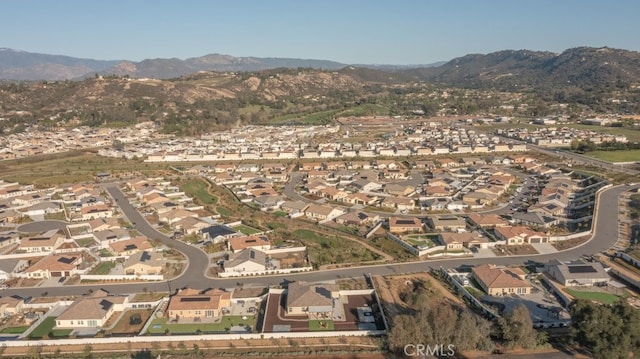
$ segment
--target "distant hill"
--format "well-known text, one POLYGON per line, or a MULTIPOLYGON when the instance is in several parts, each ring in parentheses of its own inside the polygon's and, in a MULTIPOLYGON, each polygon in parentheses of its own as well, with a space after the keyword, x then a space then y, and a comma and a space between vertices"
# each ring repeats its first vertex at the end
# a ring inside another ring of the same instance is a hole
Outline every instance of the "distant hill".
POLYGON ((61 80, 72 79, 92 73, 103 71, 115 65, 121 61, 107 61, 88 59, 83 59, 59 55, 53 55, 34 53, 4 48, 0 48, 0 79, 19 80, 61 80))
POLYGON ((175 59, 149 59, 138 62, 123 62, 105 70, 100 73, 108 76, 112 74, 120 76, 128 75, 132 77, 142 78, 169 79, 201 71, 234 72, 240 72, 257 71, 278 68, 309 68, 333 70, 343 68, 346 64, 331 61, 307 59, 279 58, 237 57, 218 54, 211 54, 200 57, 190 58, 185 60, 175 59))
MULTIPOLYGON (((213 54, 181 60, 176 58, 166 59, 147 59, 137 62, 126 60, 112 60, 108 61, 76 58, 67 56, 42 54, 4 48, 0 48, 0 80, 26 80, 30 81, 45 80, 78 80, 98 74, 105 75, 127 76, 138 78, 171 79, 201 71, 232 72, 247 72, 281 68, 308 68, 328 70, 338 70, 350 65, 326 60, 287 58, 236 57, 220 54, 213 54)), ((352 65, 356 67, 396 72, 402 70, 417 68, 427 68, 443 64, 441 63, 422 65, 352 65)))
POLYGON ((567 50, 559 54, 524 50, 505 50, 484 55, 473 54, 454 59, 438 67, 405 70, 404 73, 438 85, 468 88, 496 88, 501 90, 518 91, 571 87, 584 89, 596 87, 627 87, 632 84, 640 82, 640 53, 632 51, 608 48, 597 48, 581 47, 567 50))

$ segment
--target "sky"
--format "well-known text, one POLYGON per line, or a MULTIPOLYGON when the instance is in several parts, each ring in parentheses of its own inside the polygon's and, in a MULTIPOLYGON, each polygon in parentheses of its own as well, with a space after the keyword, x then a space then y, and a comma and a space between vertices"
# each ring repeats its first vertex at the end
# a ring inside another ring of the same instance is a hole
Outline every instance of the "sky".
POLYGON ((237 56, 282 57, 331 60, 349 64, 428 64, 474 53, 486 53, 508 49, 522 49, 561 52, 568 48, 582 46, 619 48, 638 51, 640 47, 640 0, 605 1, 597 0, 282 0, 105 0, 0 0, 0 46, 25 51, 106 60, 127 60, 138 61, 150 58, 190 58, 215 53, 237 56))

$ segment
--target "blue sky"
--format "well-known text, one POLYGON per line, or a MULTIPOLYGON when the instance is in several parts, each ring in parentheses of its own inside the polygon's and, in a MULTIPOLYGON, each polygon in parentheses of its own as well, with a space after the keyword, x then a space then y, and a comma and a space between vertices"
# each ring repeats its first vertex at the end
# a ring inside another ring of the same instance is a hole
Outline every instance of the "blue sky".
POLYGON ((185 58, 217 53, 240 56, 310 58, 331 60, 347 63, 388 64, 426 64, 474 53, 486 53, 506 49, 546 50, 556 52, 576 46, 611 47, 640 51, 640 20, 640 0, 617 1, 509 0, 339 0, 184 0, 178 1, 144 0, 0 0, 0 46, 28 51, 100 59, 127 59, 137 61, 147 58, 185 58))

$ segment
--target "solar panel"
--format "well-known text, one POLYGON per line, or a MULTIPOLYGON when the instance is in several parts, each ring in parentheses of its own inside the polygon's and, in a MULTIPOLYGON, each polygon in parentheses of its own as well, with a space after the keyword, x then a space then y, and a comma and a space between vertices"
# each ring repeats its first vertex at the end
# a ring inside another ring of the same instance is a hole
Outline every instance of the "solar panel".
POLYGON ((396 224, 403 225, 407 225, 414 224, 414 221, 410 220, 398 220, 397 219, 396 224))
POLYGON ((144 262, 148 260, 151 260, 151 257, 149 253, 145 251, 144 251, 141 256, 140 259, 141 262, 144 262))
POLYGON ((596 273, 597 271, 596 269, 591 266, 587 265, 577 265, 575 266, 568 266, 568 268, 569 272, 573 274, 578 273, 596 273))
POLYGON ((183 297, 185 298, 180 298, 180 302, 206 302, 210 301, 210 298, 208 297, 183 297))
POLYGON ((67 264, 69 264, 76 260, 76 257, 62 257, 58 259, 58 261, 67 264))

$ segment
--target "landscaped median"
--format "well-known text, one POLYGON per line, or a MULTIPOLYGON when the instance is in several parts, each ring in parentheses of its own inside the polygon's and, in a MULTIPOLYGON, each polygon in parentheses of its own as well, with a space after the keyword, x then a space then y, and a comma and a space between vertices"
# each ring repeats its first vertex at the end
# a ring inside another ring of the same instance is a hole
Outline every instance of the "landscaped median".
POLYGON ((249 327, 252 332, 255 324, 255 316, 224 316, 219 323, 170 323, 167 318, 157 318, 152 321, 147 330, 147 334, 200 334, 229 333, 233 327, 249 327))

